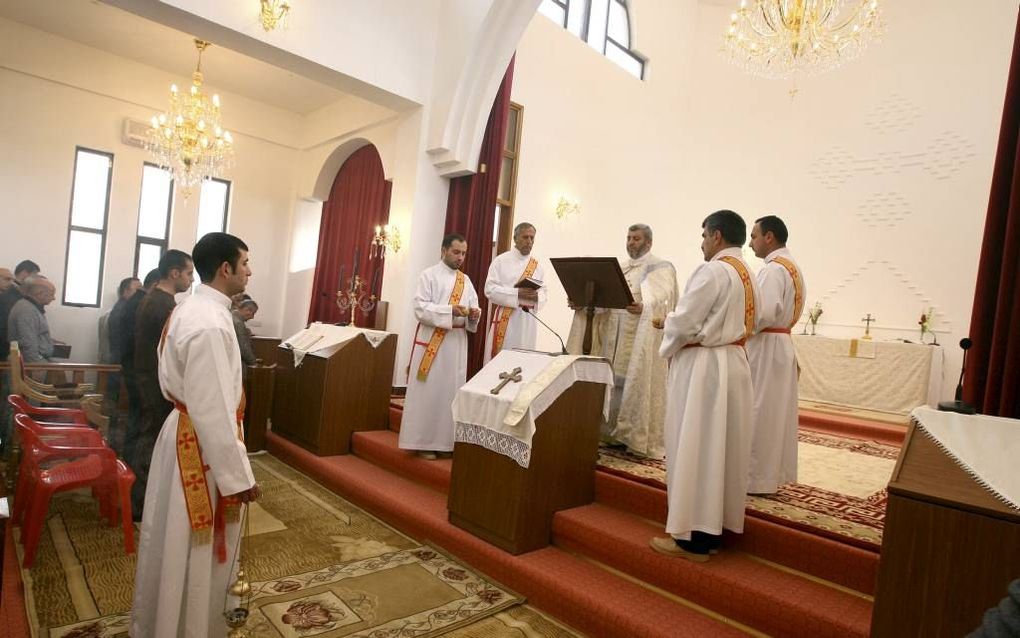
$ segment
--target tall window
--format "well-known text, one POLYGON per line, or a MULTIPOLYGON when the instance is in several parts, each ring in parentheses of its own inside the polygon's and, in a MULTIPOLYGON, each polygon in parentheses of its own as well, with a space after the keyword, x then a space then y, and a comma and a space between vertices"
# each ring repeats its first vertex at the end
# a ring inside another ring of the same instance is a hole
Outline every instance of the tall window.
POLYGON ((143 279, 148 272, 157 267, 160 259, 167 249, 173 199, 173 180, 170 172, 150 163, 144 163, 137 230, 134 273, 137 278, 143 279))
POLYGON ((499 184, 497 194, 496 221, 494 229, 494 256, 508 250, 511 246, 514 223, 514 207, 519 160, 521 133, 523 121, 523 105, 511 102, 508 116, 506 133, 500 170, 499 184))
POLYGON ((200 239, 209 232, 226 232, 231 186, 231 182, 221 179, 209 178, 202 181, 199 209, 197 235, 196 239, 200 239))
POLYGON ((581 39, 636 78, 643 79, 645 59, 631 50, 631 34, 629 12, 627 0, 543 0, 539 8, 540 12, 581 39))
POLYGON ((98 307, 100 303, 113 163, 113 154, 80 147, 76 147, 63 291, 63 304, 71 306, 98 307))

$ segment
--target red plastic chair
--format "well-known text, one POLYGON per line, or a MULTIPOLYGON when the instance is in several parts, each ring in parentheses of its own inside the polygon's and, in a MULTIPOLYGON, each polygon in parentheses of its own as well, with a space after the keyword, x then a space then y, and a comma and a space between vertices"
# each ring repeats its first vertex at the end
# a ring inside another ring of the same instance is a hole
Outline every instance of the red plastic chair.
POLYGON ((24 522, 21 529, 21 541, 24 546, 23 566, 28 569, 33 562, 52 496, 57 493, 91 486, 100 500, 100 514, 112 525, 116 525, 117 506, 119 502, 126 554, 134 553, 134 528, 132 518, 130 497, 131 487, 135 479, 134 473, 116 457, 116 452, 104 445, 58 445, 46 441, 36 433, 42 428, 27 415, 21 413, 15 417, 15 424, 22 441, 24 451, 21 470, 27 482, 21 500, 26 503, 23 514, 24 522), (49 468, 42 467, 39 460, 44 457, 49 459, 64 458, 72 459, 49 468))
POLYGON ((53 422, 60 422, 91 427, 84 411, 80 409, 57 407, 40 407, 32 405, 22 396, 18 394, 10 394, 7 399, 13 410, 14 414, 25 414, 38 421, 53 422))

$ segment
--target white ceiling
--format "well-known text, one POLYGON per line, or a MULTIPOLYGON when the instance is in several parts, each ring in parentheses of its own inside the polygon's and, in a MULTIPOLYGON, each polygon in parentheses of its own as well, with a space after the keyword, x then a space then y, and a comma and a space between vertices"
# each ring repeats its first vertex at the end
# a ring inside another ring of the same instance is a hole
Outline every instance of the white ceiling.
MULTIPOLYGON (((94 0, 0 0, 0 16, 65 38, 187 78, 194 72, 197 55, 192 36, 94 0)), ((208 82, 218 88, 303 115, 341 99, 346 93, 225 48, 213 45, 203 53, 202 67, 208 82)))

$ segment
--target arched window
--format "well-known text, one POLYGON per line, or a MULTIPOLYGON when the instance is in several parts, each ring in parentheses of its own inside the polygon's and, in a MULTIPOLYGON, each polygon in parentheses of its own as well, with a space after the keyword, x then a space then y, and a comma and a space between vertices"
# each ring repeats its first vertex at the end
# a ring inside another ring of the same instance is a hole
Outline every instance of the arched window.
POLYGON ((636 78, 643 79, 644 68, 646 60, 631 50, 631 32, 627 0, 543 0, 539 8, 539 12, 565 28, 636 78))

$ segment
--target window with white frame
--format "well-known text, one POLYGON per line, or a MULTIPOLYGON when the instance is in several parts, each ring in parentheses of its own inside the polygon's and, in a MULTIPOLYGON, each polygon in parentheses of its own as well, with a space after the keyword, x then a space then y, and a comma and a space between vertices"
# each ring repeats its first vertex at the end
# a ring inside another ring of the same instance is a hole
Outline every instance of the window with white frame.
POLYGON ((146 162, 143 166, 143 171, 137 228, 134 275, 143 280, 147 273, 156 268, 161 257, 167 251, 173 199, 173 180, 170 172, 153 164, 146 162))
POLYGON ((113 154, 81 147, 76 147, 67 243, 62 304, 70 306, 98 307, 100 303, 113 163, 113 154))
POLYGON ((209 232, 226 232, 231 186, 231 181, 214 178, 209 178, 202 181, 199 209, 196 240, 200 239, 209 232))
POLYGON ((569 31, 610 60, 638 79, 643 79, 646 59, 631 50, 631 31, 628 0, 543 0, 538 11, 569 31))

